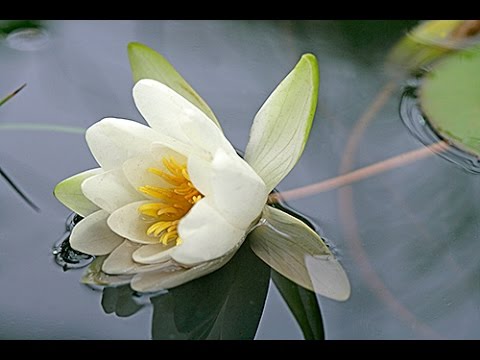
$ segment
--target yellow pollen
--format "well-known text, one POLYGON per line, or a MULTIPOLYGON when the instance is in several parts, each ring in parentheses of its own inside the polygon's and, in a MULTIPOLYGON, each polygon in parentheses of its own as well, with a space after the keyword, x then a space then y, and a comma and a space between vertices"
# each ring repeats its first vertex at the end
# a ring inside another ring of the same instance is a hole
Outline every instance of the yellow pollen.
POLYGON ((147 185, 137 188, 143 193, 158 200, 157 202, 147 203, 137 208, 145 221, 151 223, 146 232, 147 236, 152 236, 158 238, 159 243, 166 245, 175 240, 175 245, 179 245, 182 241, 179 236, 177 227, 180 220, 203 196, 194 186, 191 181, 188 173, 186 164, 180 164, 172 157, 161 159, 165 169, 152 168, 148 168, 148 172, 158 176, 172 187, 162 187, 147 185))

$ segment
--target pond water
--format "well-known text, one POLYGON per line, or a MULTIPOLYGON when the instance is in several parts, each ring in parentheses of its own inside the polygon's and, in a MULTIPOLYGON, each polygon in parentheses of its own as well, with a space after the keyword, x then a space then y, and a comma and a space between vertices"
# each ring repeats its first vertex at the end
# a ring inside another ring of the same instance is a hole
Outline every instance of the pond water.
MULTIPOLYGON (((400 106, 407 81, 392 82, 382 67, 389 49, 417 21, 49 21, 25 33, 15 33, 0 41, 0 96, 27 82, 27 87, 0 109, 0 123, 34 123, 85 128, 104 117, 127 118, 143 122, 131 98, 132 79, 126 49, 128 41, 139 41, 164 54, 213 109, 230 141, 239 149, 245 149, 253 116, 279 81, 289 72, 303 52, 313 52, 318 58, 321 76, 318 108, 308 144, 297 166, 278 187, 279 192, 310 184, 425 146, 402 123, 400 106), (387 86, 390 90, 389 97, 363 132, 355 127, 362 114, 387 86)), ((348 301, 338 302, 318 296, 326 339, 379 339, 478 338, 480 334, 480 264, 476 255, 480 249, 478 176, 438 155, 423 159, 344 187, 288 202, 290 206, 312 221, 333 246, 335 253, 348 274, 353 291, 348 301)), ((93 289, 79 283, 83 270, 64 271, 55 263, 51 248, 65 233, 65 224, 70 212, 53 197, 53 187, 62 179, 96 165, 81 134, 1 129, 0 133, 0 167, 41 210, 35 212, 4 180, 0 181, 0 339, 150 339, 153 332, 156 338, 173 336, 158 324, 166 321, 172 308, 167 297, 151 301, 145 297, 132 298, 128 289, 103 292, 93 289)), ((272 281, 255 339, 303 339, 302 331, 272 281)), ((249 284, 254 292, 255 272, 233 278, 249 284)), ((190 329, 196 320, 185 314, 182 327, 190 329)), ((249 310, 242 318, 232 320, 248 323, 249 310)), ((227 271, 245 271, 234 263, 227 271)), ((254 301, 256 294, 247 294, 245 301, 254 301)), ((175 300, 181 303, 181 296, 174 293, 175 300)), ((199 292, 183 295, 201 297, 199 292)))

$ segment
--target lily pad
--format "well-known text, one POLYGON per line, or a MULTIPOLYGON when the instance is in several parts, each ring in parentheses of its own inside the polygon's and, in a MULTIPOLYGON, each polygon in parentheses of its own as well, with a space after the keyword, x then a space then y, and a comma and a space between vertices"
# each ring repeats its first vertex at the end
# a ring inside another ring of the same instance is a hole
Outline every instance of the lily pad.
POLYGON ((460 46, 461 40, 455 34, 457 29, 459 29, 465 21, 463 20, 429 20, 421 23, 404 36, 391 50, 388 55, 386 64, 389 69, 394 72, 399 71, 413 72, 434 61, 460 46))
POLYGON ((421 107, 429 123, 436 131, 440 137, 457 147, 476 156, 480 156, 480 46, 476 46, 451 55, 442 60, 434 67, 432 71, 426 74, 420 89, 420 97, 421 107))

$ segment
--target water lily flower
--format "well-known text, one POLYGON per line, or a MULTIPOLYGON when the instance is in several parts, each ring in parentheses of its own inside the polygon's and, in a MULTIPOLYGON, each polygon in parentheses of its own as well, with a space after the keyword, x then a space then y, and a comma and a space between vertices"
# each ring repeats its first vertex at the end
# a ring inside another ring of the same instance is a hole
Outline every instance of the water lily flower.
POLYGON ((84 281, 111 285, 130 282, 132 289, 143 292, 171 288, 214 271, 225 264, 235 253, 252 230, 260 225, 259 221, 276 209, 266 210, 268 195, 292 168, 302 153, 312 122, 317 100, 318 70, 315 56, 305 54, 294 69, 280 84, 256 115, 244 159, 238 155, 235 149, 225 136, 211 110, 163 57, 142 45, 134 46, 140 65, 131 57, 133 72, 140 76, 132 91, 136 106, 149 126, 125 119, 105 118, 86 130, 86 142, 100 167, 79 174, 63 181, 56 186, 55 194, 62 203, 85 218, 76 225, 71 233, 70 242, 72 249, 98 257, 85 274, 84 281), (145 76, 143 69, 150 71, 156 66, 162 70, 150 72, 145 76))
POLYGON ((132 260, 136 263, 134 271, 139 273, 132 279, 132 286, 139 284, 149 271, 178 270, 212 260, 228 253, 239 245, 254 222, 258 218, 267 199, 268 191, 264 182, 246 162, 241 158, 216 125, 200 110, 170 88, 154 80, 145 79, 138 82, 133 89, 134 102, 151 127, 128 120, 107 118, 91 126, 86 133, 86 140, 93 155, 101 167, 90 171, 89 177, 81 183, 82 194, 100 209, 88 216, 73 229, 70 240, 72 248, 93 255, 110 255, 103 264, 103 270, 110 274, 123 274, 131 272, 132 260), (132 258, 124 261, 127 254, 132 258))

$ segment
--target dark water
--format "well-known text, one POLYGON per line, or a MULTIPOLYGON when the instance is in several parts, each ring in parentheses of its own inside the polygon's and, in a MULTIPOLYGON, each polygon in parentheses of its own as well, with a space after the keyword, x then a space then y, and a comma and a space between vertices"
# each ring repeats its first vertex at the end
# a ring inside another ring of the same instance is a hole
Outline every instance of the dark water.
MULTIPOLYGON (((237 149, 245 149, 252 118, 268 95, 304 52, 313 52, 318 58, 321 72, 319 107, 303 157, 277 189, 283 191, 338 175, 346 144, 358 119, 389 79, 382 66, 388 50, 416 21, 57 21, 44 23, 45 29, 0 41, 0 94, 6 94, 25 82, 29 85, 14 99, 0 109, 0 123, 25 122, 87 127, 107 115, 142 121, 131 99, 132 83, 126 50, 127 42, 137 41, 147 44, 166 56, 211 106, 220 120, 227 136, 237 149)), ((342 303, 319 297, 327 339, 456 338, 480 338, 480 262, 477 255, 480 249, 478 177, 439 156, 431 157, 370 178, 345 188, 289 202, 292 206, 316 223, 333 245, 352 283, 352 298, 342 303)), ((127 289, 104 293, 80 284, 81 270, 64 271, 55 262, 51 247, 64 235, 68 211, 52 196, 52 189, 59 180, 95 165, 82 136, 77 134, 1 130, 0 135, 0 166, 40 208, 40 212, 33 211, 4 181, 0 183, 0 338, 123 339, 147 339, 152 337, 152 318, 164 322, 175 299, 154 300, 155 310, 147 298, 131 296, 127 289)), ((357 168, 424 146, 402 123, 399 111, 405 82, 400 82, 365 132, 355 150, 352 167, 357 168)), ((256 335, 257 339, 299 339, 303 337, 299 327, 274 285, 270 284, 267 300, 256 335)), ((192 310, 178 305, 180 315, 175 319, 186 331, 196 331, 186 319, 192 310)), ((255 286, 244 276, 235 276, 253 289, 244 296, 253 299, 255 286)), ((239 274, 234 262, 231 272, 239 274)))

